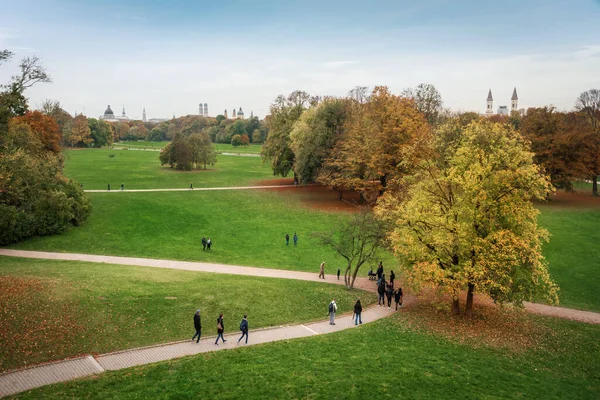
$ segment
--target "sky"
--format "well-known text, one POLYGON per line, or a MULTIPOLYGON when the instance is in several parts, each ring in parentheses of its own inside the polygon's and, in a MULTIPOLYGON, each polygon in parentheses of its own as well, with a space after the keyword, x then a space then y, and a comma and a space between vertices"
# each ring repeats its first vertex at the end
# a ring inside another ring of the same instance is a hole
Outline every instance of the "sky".
POLYGON ((242 107, 247 116, 252 112, 261 118, 269 113, 269 106, 278 95, 302 89, 313 95, 345 96, 354 86, 387 85, 395 93, 422 83, 431 83, 441 92, 445 107, 455 110, 484 112, 488 90, 492 89, 495 111, 499 105, 509 105, 513 87, 517 88, 520 108, 553 105, 562 110, 572 109, 577 96, 587 89, 600 88, 600 0, 551 0, 455 1, 445 0, 347 1, 243 0, 236 1, 88 0, 60 1, 0 0, 0 48, 15 52, 14 60, 0 66, 0 83, 6 83, 17 70, 19 58, 38 55, 54 81, 49 84, 38 84, 25 93, 34 109, 45 99, 58 100, 69 113, 82 112, 89 117, 101 116, 109 103, 117 114, 124 106, 128 116, 140 118, 145 107, 148 118, 163 118, 198 113, 198 103, 207 103, 211 116, 242 107))

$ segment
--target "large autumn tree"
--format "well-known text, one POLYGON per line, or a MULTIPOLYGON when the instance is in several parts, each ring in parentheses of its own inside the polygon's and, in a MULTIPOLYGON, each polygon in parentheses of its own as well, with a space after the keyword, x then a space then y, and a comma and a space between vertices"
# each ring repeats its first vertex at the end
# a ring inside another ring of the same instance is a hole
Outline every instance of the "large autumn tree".
POLYGON ((397 182, 399 177, 411 171, 413 167, 426 152, 427 140, 431 130, 423 114, 418 111, 413 100, 392 94, 387 87, 379 86, 374 88, 372 94, 362 103, 357 100, 352 100, 343 136, 326 160, 319 178, 320 182, 341 189, 358 190, 366 202, 372 202, 383 193, 391 182, 397 182))
POLYGON ((32 131, 36 133, 43 146, 48 150, 56 153, 60 153, 60 144, 61 136, 58 124, 56 123, 55 119, 50 116, 37 111, 32 112, 28 111, 25 115, 16 117, 12 120, 16 124, 23 123, 29 125, 32 131))
POLYGON ((403 260, 404 275, 416 286, 430 284, 440 288, 451 296, 453 312, 459 313, 459 297, 463 289, 467 291, 465 313, 471 316, 474 292, 485 293, 499 303, 507 302, 520 304, 525 300, 544 299, 557 303, 557 288, 550 278, 542 252, 542 244, 549 234, 537 224, 538 212, 532 203, 532 199, 544 200, 551 189, 550 183, 533 161, 533 155, 523 137, 508 125, 484 121, 472 123, 463 128, 452 121, 437 131, 432 148, 436 150, 435 157, 422 161, 415 173, 408 178, 408 193, 385 193, 377 208, 377 215, 394 225, 389 238, 394 250, 403 260))
POLYGON ((588 126, 591 132, 587 141, 589 150, 588 165, 593 184, 592 193, 594 196, 598 196, 598 175, 600 175, 600 89, 591 89, 580 94, 576 101, 575 109, 584 115, 588 122, 588 126))

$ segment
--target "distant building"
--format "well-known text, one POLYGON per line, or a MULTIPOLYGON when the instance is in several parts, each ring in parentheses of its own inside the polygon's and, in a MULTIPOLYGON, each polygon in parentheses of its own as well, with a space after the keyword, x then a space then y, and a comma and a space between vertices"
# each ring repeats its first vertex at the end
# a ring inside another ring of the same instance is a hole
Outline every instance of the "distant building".
POLYGON ((127 122, 131 120, 131 119, 127 117, 124 106, 123 105, 122 115, 120 116, 116 116, 110 107, 110 105, 109 104, 103 115, 98 118, 109 122, 127 122))
MULTIPOLYGON (((497 115, 509 115, 513 112, 518 112, 519 114, 524 115, 525 111, 524 109, 518 109, 518 97, 517 92, 515 87, 512 94, 511 101, 511 107, 509 112, 508 106, 503 105, 498 107, 497 111, 497 115)), ((494 115, 493 110, 493 98, 492 93, 490 88, 488 94, 486 101, 486 108, 485 115, 489 116, 494 115)))
POLYGON ((206 103, 199 103, 199 115, 201 116, 208 117, 208 104, 206 103))
MULTIPOLYGON (((244 113, 241 106, 239 109, 237 112, 234 106, 232 113, 232 119, 244 119, 244 113)), ((227 118, 228 118, 228 114, 226 109, 224 112, 224 116, 227 118)))

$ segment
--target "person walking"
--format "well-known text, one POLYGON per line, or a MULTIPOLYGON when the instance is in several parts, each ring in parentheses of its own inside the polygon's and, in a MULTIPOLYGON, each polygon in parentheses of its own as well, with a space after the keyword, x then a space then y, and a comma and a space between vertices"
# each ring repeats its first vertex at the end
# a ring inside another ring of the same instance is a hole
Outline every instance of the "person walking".
POLYGON ((378 285, 377 294, 378 292, 378 306, 385 305, 384 295, 385 293, 385 282, 381 282, 381 280, 378 285))
POLYGON ((205 251, 207 246, 207 241, 206 237, 203 237, 202 240, 203 251, 205 251))
POLYGON ((354 306, 355 324, 356 325, 358 325, 358 323, 362 324, 362 320, 361 316, 362 310, 362 306, 359 298, 357 300, 354 306))
POLYGON ((386 293, 388 308, 391 308, 391 303, 393 295, 393 288, 391 284, 387 284, 386 287, 386 293))
POLYGON ((207 241, 207 250, 210 251, 212 242, 210 238, 208 238, 207 241))
POLYGON ((124 188, 124 183, 122 183, 121 185, 121 189, 123 192, 124 188))
POLYGON ((383 267, 381 262, 380 262, 377 269, 377 276, 379 282, 383 273, 383 267))
POLYGON ((334 298, 329 305, 328 312, 329 310, 330 324, 331 325, 335 325, 335 314, 337 310, 337 306, 334 298))
POLYGON ((294 246, 297 246, 298 241, 298 237, 296 233, 295 232, 293 238, 294 246))
POLYGON ((395 274, 393 270, 391 270, 390 273, 390 284, 392 287, 393 289, 395 277, 395 274))
POLYGON ((286 242, 286 246, 289 246, 289 241, 290 237, 289 234, 286 233, 285 238, 286 242))
POLYGON ((337 274, 337 279, 339 280, 340 279, 340 275, 341 271, 338 267, 337 274))
POLYGON ((245 342, 246 345, 248 342, 248 331, 249 327, 247 319, 247 315, 245 314, 240 324, 240 331, 242 332, 242 336, 238 339, 238 344, 244 337, 244 335, 246 339, 245 342))
POLYGON ((218 345, 219 338, 221 338, 224 344, 228 340, 225 340, 223 335, 224 331, 224 316, 221 312, 217 320, 217 331, 218 335, 216 340, 215 345, 218 345))
POLYGON ((319 278, 325 279, 324 274, 324 269, 325 263, 324 261, 320 264, 319 273, 319 278))
POLYGON ((190 183, 190 190, 193 190, 193 183, 190 183))
POLYGON ((403 289, 399 288, 398 289, 394 294, 395 306, 395 310, 398 310, 399 303, 401 305, 402 290, 403 289))
POLYGON ((200 342, 201 334, 201 328, 202 330, 201 322, 200 309, 197 309, 196 313, 194 315, 193 319, 194 323, 194 327, 196 332, 193 337, 192 342, 196 337, 197 335, 197 339, 196 343, 200 342))
POLYGON ((110 188, 110 183, 108 183, 107 191, 108 191, 112 190, 110 188))

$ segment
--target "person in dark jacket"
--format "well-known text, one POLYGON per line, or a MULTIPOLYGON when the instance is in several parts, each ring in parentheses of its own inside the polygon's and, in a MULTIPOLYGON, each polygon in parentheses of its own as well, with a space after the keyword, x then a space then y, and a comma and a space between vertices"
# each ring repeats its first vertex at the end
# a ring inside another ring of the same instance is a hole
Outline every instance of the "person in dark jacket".
POLYGON ((393 289, 395 277, 395 274, 393 270, 391 270, 390 273, 390 284, 392 287, 393 289))
POLYGON ((245 335, 246 339, 245 342, 247 345, 248 341, 248 331, 249 327, 247 319, 247 315, 244 315, 244 316, 240 324, 240 331, 242 332, 242 336, 238 339, 238 344, 244 337, 245 335))
POLYGON ((388 308, 391 308, 391 304, 393 293, 393 289, 392 285, 388 284, 386 286, 386 292, 388 308))
POLYGON ((398 306, 402 307, 403 297, 403 292, 402 288, 398 288, 397 292, 396 290, 395 296, 396 310, 398 309, 398 306))
POLYGON ((194 327, 196 332, 193 337, 192 342, 196 337, 197 335, 197 339, 196 343, 198 343, 201 337, 201 328, 202 330, 201 322, 200 309, 198 309, 194 315, 193 319, 194 323, 194 327))
POLYGON ((355 325, 358 325, 358 323, 362 324, 361 314, 362 312, 362 306, 359 298, 357 300, 354 306, 355 321, 355 325))
POLYGON ((207 246, 207 241, 206 237, 203 237, 201 243, 202 241, 203 251, 205 251, 207 246))
POLYGON ((376 270, 378 280, 380 280, 383 273, 383 266, 381 262, 380 262, 378 266, 377 271, 376 270))
POLYGON ((378 306, 385 305, 384 295, 385 293, 385 281, 379 283, 377 291, 378 293, 378 306))
POLYGON ((218 341, 220 337, 221 338, 224 344, 226 341, 223 336, 224 330, 224 315, 221 313, 218 318, 217 321, 217 329, 218 335, 216 340, 215 345, 218 345, 218 341))
POLYGON ((210 238, 208 238, 207 241, 207 250, 209 251, 211 248, 212 242, 210 238))
POLYGON ((290 237, 289 234, 286 233, 285 239, 286 241, 286 246, 289 246, 289 241, 290 237))

